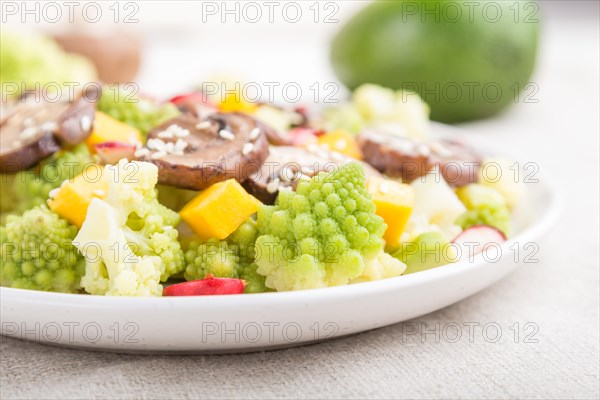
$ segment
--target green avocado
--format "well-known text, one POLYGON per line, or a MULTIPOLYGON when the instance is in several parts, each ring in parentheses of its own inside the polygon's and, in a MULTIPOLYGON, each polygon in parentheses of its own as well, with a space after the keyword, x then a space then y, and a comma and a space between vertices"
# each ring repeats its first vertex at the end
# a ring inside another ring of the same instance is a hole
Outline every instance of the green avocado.
POLYGON ((536 87, 528 82, 533 71, 538 47, 540 13, 536 1, 486 1, 468 2, 444 0, 415 1, 401 0, 380 0, 371 4, 347 23, 332 41, 331 61, 338 78, 352 90, 365 83, 374 83, 394 89, 416 90, 431 108, 431 119, 444 122, 459 122, 487 117, 497 113, 512 103, 532 96, 536 87), (518 94, 527 87, 527 93, 518 94))

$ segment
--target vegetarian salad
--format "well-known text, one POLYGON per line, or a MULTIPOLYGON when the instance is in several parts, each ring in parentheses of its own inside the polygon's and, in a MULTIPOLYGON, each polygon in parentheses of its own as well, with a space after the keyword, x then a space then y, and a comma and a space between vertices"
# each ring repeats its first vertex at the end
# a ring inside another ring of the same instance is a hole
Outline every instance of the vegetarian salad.
POLYGON ((495 164, 508 171, 509 161, 484 158, 458 138, 434 138, 429 132, 428 108, 416 94, 366 84, 354 92, 351 101, 315 114, 302 109, 245 101, 240 94, 210 95, 197 91, 162 101, 139 95, 123 95, 115 86, 94 86, 70 100, 50 102, 30 92, 3 104, 0 123, 1 243, 0 285, 24 289, 112 296, 154 296, 209 295, 301 290, 366 282, 419 272, 464 259, 464 243, 477 242, 476 253, 492 242, 501 243, 510 233, 511 212, 519 201, 523 189, 507 174, 486 176, 486 165, 495 164))

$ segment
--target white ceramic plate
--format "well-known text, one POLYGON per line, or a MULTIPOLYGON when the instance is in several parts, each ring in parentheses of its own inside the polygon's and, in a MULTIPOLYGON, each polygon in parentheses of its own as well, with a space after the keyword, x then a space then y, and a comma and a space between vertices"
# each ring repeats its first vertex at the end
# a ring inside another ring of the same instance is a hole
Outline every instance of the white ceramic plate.
MULTIPOLYGON (((2 335, 64 346, 123 352, 195 352, 218 353, 252 351, 292 346, 360 332, 404 321, 439 309, 461 300, 492 284, 508 274, 518 265, 514 260, 515 250, 519 247, 521 259, 535 248, 531 246, 552 224, 560 208, 557 193, 549 182, 537 173, 538 183, 528 183, 524 203, 514 221, 516 234, 502 246, 500 257, 479 255, 471 262, 461 262, 410 275, 373 282, 331 288, 292 292, 210 297, 124 298, 50 293, 7 288, 0 288, 0 315, 2 335)), ((472 137, 468 140, 485 154, 503 154, 497 146, 486 143, 485 137, 472 137)), ((435 124, 435 131, 443 134, 451 128, 435 124)))

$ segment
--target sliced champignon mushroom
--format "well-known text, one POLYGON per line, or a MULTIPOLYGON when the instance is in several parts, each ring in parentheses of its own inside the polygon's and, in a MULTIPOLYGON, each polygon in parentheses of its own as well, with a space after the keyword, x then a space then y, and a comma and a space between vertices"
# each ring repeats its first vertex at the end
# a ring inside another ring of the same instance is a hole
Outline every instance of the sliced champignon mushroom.
POLYGON ((41 160, 51 155, 60 149, 62 145, 71 146, 79 143, 86 139, 91 133, 95 109, 95 104, 86 97, 82 96, 72 102, 53 102, 43 101, 38 98, 21 100, 11 105, 0 125, 0 169, 2 173, 14 173, 34 166, 41 160))
POLYGON ((96 108, 96 103, 92 101, 86 96, 81 96, 69 105, 59 117, 58 122, 59 130, 55 133, 62 144, 68 146, 72 146, 82 142, 91 134, 96 108))
MULTIPOLYGON (((276 146, 270 148, 269 154, 261 169, 253 174, 243 184, 246 190, 265 204, 273 204, 279 191, 289 189, 294 190, 301 180, 308 180, 323 171, 328 172, 334 171, 338 167, 350 161, 361 162, 338 153, 330 152, 317 146, 312 146, 306 149, 301 147, 285 146, 276 146)), ((366 163, 362 163, 365 168, 365 175, 370 176, 380 176, 379 172, 374 169, 366 163)))
POLYGON ((54 136, 54 129, 45 129, 53 127, 47 126, 41 127, 29 126, 33 109, 28 111, 23 110, 20 112, 15 111, 11 115, 0 127, 0 173, 5 174, 10 174, 33 167, 41 160, 51 155, 60 149, 60 145, 54 136))
MULTIPOLYGON (((294 126, 304 126, 307 122, 307 118, 306 113, 303 109, 299 110, 290 111, 278 106, 267 104, 261 104, 258 109, 252 116, 256 121, 258 125, 264 132, 269 143, 278 146, 292 145, 291 140, 284 131, 294 126), (276 127, 266 121, 273 120, 273 113, 277 116, 274 118, 280 122, 285 121, 286 128, 276 127)), ((201 119, 207 118, 211 115, 218 112, 217 108, 208 101, 208 96, 201 92, 195 92, 184 95, 176 96, 169 101, 176 105, 181 112, 189 114, 201 119)))
POLYGON ((242 183, 253 173, 260 169, 268 154, 268 144, 264 131, 259 127, 254 119, 242 113, 214 113, 205 120, 201 120, 190 114, 183 114, 157 127, 149 133, 146 148, 139 149, 136 153, 136 157, 155 164, 159 169, 159 183, 191 190, 202 190, 218 182, 233 178, 242 183))
POLYGON ((408 183, 425 174, 437 165, 443 177, 451 186, 460 187, 477 181, 478 171, 482 159, 469 147, 459 141, 444 139, 427 143, 383 133, 372 130, 368 130, 360 134, 357 139, 365 160, 380 172, 391 177, 398 177, 408 183))

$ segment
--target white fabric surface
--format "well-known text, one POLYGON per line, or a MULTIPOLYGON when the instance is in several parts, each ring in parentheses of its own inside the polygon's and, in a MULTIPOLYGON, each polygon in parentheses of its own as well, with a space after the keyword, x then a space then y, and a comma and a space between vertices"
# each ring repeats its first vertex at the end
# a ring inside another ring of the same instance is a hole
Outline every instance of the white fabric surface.
POLYGON ((512 146, 531 160, 539 162, 544 172, 553 176, 567 199, 565 209, 558 223, 540 243, 539 263, 522 265, 515 273, 492 287, 459 303, 413 321, 342 339, 304 347, 265 353, 218 356, 161 356, 123 355, 62 349, 3 338, 0 344, 0 399, 61 398, 359 398, 544 398, 598 399, 599 395, 599 300, 598 169, 599 104, 598 3, 578 18, 562 11, 548 14, 538 72, 533 80, 539 85, 538 103, 518 104, 497 118, 466 125, 468 131, 512 146), (424 328, 445 327, 453 322, 462 326, 463 337, 455 343, 424 333, 424 328), (502 328, 502 337, 495 343, 485 339, 480 327, 492 321, 502 328), (479 324, 472 339, 468 337, 467 323, 479 324), (536 327, 535 343, 526 343, 525 336, 536 327), (519 323, 520 337, 515 341, 513 325, 519 323), (416 327, 420 333, 409 334, 416 327))

